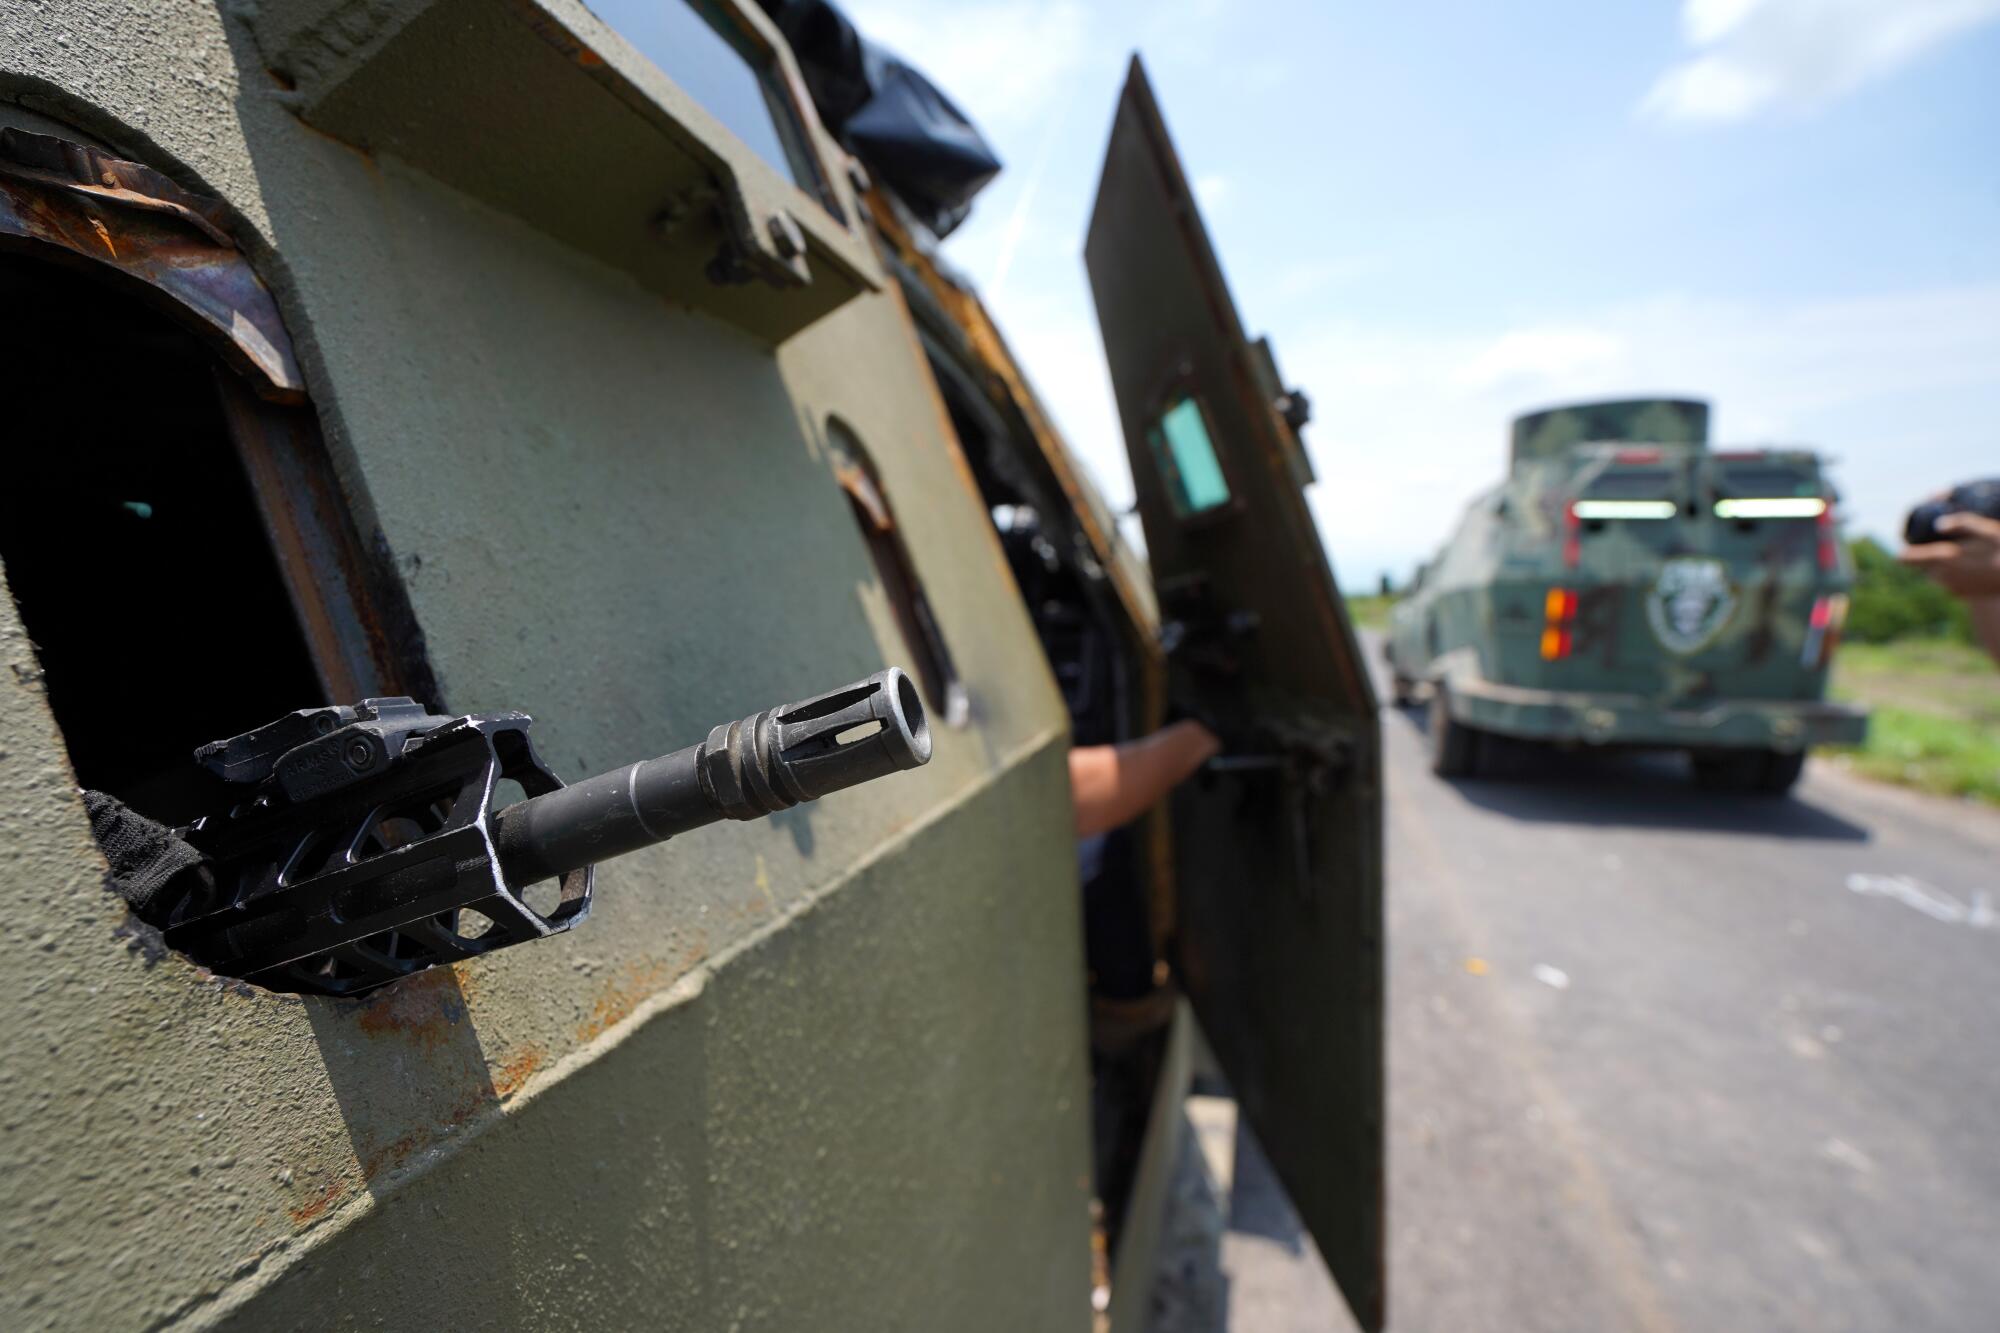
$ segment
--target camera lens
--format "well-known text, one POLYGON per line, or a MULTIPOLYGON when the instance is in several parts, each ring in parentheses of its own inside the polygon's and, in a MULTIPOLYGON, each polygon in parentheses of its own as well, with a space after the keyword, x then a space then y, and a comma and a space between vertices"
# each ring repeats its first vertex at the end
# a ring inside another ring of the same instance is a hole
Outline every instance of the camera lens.
POLYGON ((1912 508, 1906 521, 1904 537, 1907 545, 1914 546, 1938 542, 1945 539, 1936 527, 1937 520, 1946 514, 1958 511, 1956 506, 1945 500, 1931 500, 1912 508))
POLYGON ((1947 540, 1947 536, 1937 530, 1936 522, 1946 514, 1965 512, 2000 520, 2000 477, 1965 483, 1954 488, 1947 499, 1928 501, 1914 508, 1906 519, 1905 542, 1913 546, 1947 540))

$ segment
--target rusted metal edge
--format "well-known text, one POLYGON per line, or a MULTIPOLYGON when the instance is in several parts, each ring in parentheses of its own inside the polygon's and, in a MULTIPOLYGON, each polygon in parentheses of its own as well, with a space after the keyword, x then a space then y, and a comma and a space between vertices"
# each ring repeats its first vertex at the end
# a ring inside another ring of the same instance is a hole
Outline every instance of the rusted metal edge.
POLYGON ((433 711, 445 711, 421 629, 399 573, 379 531, 370 545, 355 528, 352 512, 330 467, 314 413, 308 408, 276 403, 252 393, 249 382, 217 370, 215 375, 227 424, 258 500, 261 518, 329 700, 340 701, 387 694, 413 695, 433 711))
POLYGON ((0 130, 0 243, 32 249, 52 248, 66 257, 135 281, 163 297, 168 310, 217 345, 231 366, 252 379, 262 396, 292 404, 306 401, 305 383, 273 297, 230 237, 228 211, 220 201, 192 194, 153 169, 68 140, 7 127, 0 130))
POLYGON ((1288 485, 1298 504, 1285 506, 1288 519, 1304 525, 1293 534, 1301 548, 1317 551, 1317 558, 1295 565, 1304 592, 1334 652, 1347 700, 1368 710, 1374 706, 1373 689, 1331 568, 1331 562, 1309 513, 1280 433, 1283 423, 1274 406, 1257 387, 1250 342, 1224 275, 1141 60, 1133 54, 1116 116, 1133 118, 1150 165, 1170 203, 1170 221, 1181 236, 1212 319, 1227 348, 1230 379, 1247 418, 1261 427, 1251 445, 1281 493, 1288 485))

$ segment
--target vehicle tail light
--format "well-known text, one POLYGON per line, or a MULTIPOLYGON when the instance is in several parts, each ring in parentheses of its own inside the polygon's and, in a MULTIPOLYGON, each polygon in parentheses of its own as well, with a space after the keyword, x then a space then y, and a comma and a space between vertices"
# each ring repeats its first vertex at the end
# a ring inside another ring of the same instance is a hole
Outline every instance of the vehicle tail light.
POLYGON ((1564 507, 1564 521, 1563 564, 1565 568, 1574 569, 1580 564, 1580 520, 1576 512, 1576 505, 1572 502, 1564 507))
POLYGON ((1545 624, 1540 643, 1541 656, 1546 661, 1563 660, 1571 654, 1573 647, 1573 627, 1578 607, 1578 598, 1575 590, 1556 587, 1549 590, 1545 599, 1545 624))
POLYGON ((1818 538, 1818 563, 1821 570, 1828 573, 1838 568, 1839 556, 1833 506, 1829 503, 1817 516, 1818 538))
POLYGON ((1822 669, 1829 665, 1838 643, 1848 609, 1849 599, 1844 593, 1827 593, 1816 598, 1810 614, 1807 633, 1802 643, 1800 664, 1809 669, 1822 669))

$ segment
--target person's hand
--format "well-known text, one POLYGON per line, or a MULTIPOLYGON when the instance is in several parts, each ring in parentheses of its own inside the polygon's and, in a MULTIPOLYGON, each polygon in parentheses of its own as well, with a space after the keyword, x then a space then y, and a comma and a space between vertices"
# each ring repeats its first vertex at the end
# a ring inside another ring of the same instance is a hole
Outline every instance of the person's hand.
POLYGON ((1950 534, 1952 540, 1908 547, 1898 555, 1903 563, 1921 571, 1952 593, 1964 598, 2000 597, 2000 521, 1981 515, 1961 512, 1942 516, 1937 522, 1938 531, 1950 534))
POLYGON ((1118 744, 1074 747, 1069 754, 1069 771, 1078 835, 1085 838, 1117 828, 1144 813, 1221 750, 1221 743, 1213 731, 1198 721, 1186 719, 1169 724, 1146 737, 1118 744))
POLYGON ((1214 731, 1202 721, 1190 718, 1173 722, 1162 730, 1162 735, 1171 735, 1177 748, 1181 750, 1190 762, 1190 772, 1221 752, 1224 744, 1214 731))

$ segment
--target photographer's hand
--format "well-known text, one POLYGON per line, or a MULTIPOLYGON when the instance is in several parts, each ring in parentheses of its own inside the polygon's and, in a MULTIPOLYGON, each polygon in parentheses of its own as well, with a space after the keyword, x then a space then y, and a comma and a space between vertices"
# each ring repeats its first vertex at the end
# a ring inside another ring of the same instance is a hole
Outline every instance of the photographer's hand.
POLYGON ((1977 514, 1959 513, 1942 516, 1937 523, 1939 531, 1949 534, 1953 540, 1909 547, 1898 557, 1906 564, 1918 569, 1966 602, 1975 634, 1990 655, 2000 663, 2000 521, 1977 514))
POLYGON ((1938 531, 1951 535, 1951 540, 1906 548, 1899 557, 1902 562, 1923 572, 1947 590, 1965 599, 2000 597, 2000 521, 1972 513, 1954 513, 1937 520, 1938 531))

